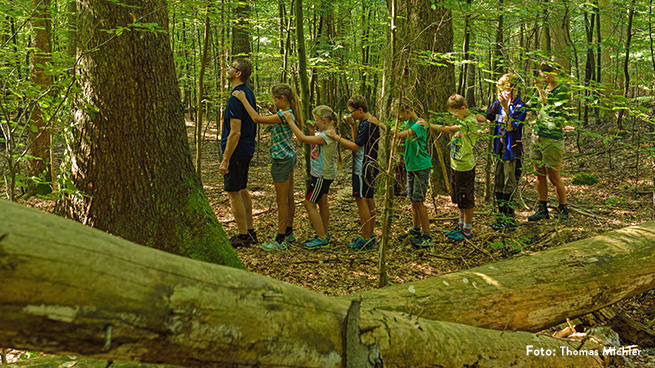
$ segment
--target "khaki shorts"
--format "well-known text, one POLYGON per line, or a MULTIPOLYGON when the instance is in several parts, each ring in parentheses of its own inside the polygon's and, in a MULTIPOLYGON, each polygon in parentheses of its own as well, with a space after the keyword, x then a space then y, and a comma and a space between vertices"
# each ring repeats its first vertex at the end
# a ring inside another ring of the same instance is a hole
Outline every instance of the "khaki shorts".
POLYGON ((558 140, 532 135, 532 142, 530 158, 535 161, 538 167, 547 167, 552 168, 562 164, 564 155, 564 140, 558 140))

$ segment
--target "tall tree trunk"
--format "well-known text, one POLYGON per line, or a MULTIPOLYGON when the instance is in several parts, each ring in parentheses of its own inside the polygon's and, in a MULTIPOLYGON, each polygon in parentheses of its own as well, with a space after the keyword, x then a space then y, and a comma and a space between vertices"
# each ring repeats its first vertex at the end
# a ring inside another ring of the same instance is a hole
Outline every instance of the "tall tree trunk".
POLYGON ((551 1, 550 5, 551 11, 549 12, 550 16, 550 24, 549 28, 551 40, 551 50, 555 63, 565 72, 570 73, 571 69, 571 56, 568 47, 567 36, 569 32, 568 6, 566 2, 556 1, 551 1))
POLYGON ((204 37, 202 52, 200 69, 197 84, 197 110, 195 130, 196 152, 196 158, 195 167, 198 178, 202 180, 202 157, 203 135, 203 109, 204 87, 204 76, 208 57, 211 23, 209 13, 210 9, 207 5, 205 9, 207 13, 205 18, 204 37))
MULTIPOLYGON (((305 119, 310 119, 310 106, 309 85, 307 65, 307 58, 304 34, 304 25, 303 0, 295 0, 296 35, 298 58, 298 74, 300 82, 300 96, 302 103, 302 108, 305 119)), ((306 184, 309 185, 309 181, 311 177, 310 170, 311 164, 310 149, 310 145, 304 145, 304 150, 306 174, 306 184)))
MULTIPOLYGON (((452 13, 447 7, 432 4, 421 0, 410 0, 399 2, 399 14, 405 19, 398 23, 398 42, 394 56, 401 59, 395 59, 395 65, 404 65, 404 57, 409 53, 411 60, 409 67, 408 80, 412 82, 405 84, 404 89, 411 92, 407 95, 412 100, 418 102, 422 110, 419 115, 427 120, 437 116, 429 111, 446 112, 446 101, 450 95, 456 92, 454 65, 441 56, 453 51, 452 13), (423 56, 427 54, 432 56, 427 61, 423 56)), ((444 152, 444 157, 448 156, 447 142, 444 136, 441 140, 429 140, 428 151, 432 153, 434 170, 432 170, 433 190, 441 192, 447 192, 448 180, 437 168, 441 165, 438 160, 438 155, 433 152, 438 149, 444 152)))
POLYGON ((232 28, 232 45, 231 56, 235 57, 239 56, 244 57, 250 57, 251 53, 249 18, 250 12, 250 3, 240 1, 234 12, 234 16, 236 20, 232 28))
MULTIPOLYGON (((630 77, 629 68, 630 52, 632 36, 632 30, 633 20, 635 12, 635 0, 632 0, 631 5, 629 10, 627 31, 626 32, 625 55, 624 59, 623 68, 624 80, 625 80, 623 97, 627 99, 629 95, 630 85, 630 77)), ((623 129, 622 122, 625 109, 620 109, 618 115, 616 125, 617 123, 617 129, 619 130, 623 129)))
MULTIPOLYGON (((55 353, 72 352, 98 358, 174 364, 202 368, 246 366, 341 367, 550 367, 596 367, 598 357, 590 349, 600 347, 594 342, 581 343, 522 332, 502 331, 508 319, 542 323, 562 318, 560 311, 595 302, 599 306, 654 285, 653 223, 608 234, 588 242, 581 241, 561 258, 552 257, 560 248, 544 251, 551 256, 538 254, 495 263, 499 270, 478 268, 437 280, 440 286, 430 290, 414 283, 395 288, 389 299, 370 298, 365 292, 363 302, 331 297, 246 271, 204 263, 152 250, 48 214, 7 201, 0 201, 0 301, 0 344, 55 353), (473 309, 465 303, 469 297, 482 303, 484 310, 458 313, 477 324, 498 316, 498 331, 425 319, 420 308, 427 302, 446 299, 456 303, 443 306, 453 314, 463 306, 465 312, 473 309), (507 263, 514 265, 513 271, 523 270, 524 279, 502 273, 507 263), (388 306, 390 301, 398 302, 392 312, 370 307, 372 301, 388 306), (531 275, 543 275, 542 259, 555 266, 545 279, 531 275), (550 350, 553 356, 534 356, 541 349, 550 350), (535 297, 542 301, 531 303, 527 311, 524 304, 535 297), (561 283, 560 276, 573 282, 561 283), (603 250, 593 249, 598 242, 603 250), (483 311, 492 311, 492 318, 483 311)), ((373 294, 392 289, 374 289, 373 294)))
POLYGON ((470 46, 471 31, 470 6, 473 0, 466 0, 467 8, 464 17, 464 38, 462 46, 463 52, 463 62, 461 66, 458 93, 463 96, 466 96, 467 87, 468 87, 467 79, 468 75, 467 71, 470 60, 469 48, 470 46))
MULTIPOLYGON (((34 32, 33 43, 35 50, 32 57, 31 74, 31 80, 38 88, 38 94, 45 94, 52 84, 52 78, 47 69, 51 58, 51 0, 33 0, 32 3, 36 10, 32 19, 32 24, 34 32)), ((51 129, 48 125, 47 119, 44 112, 39 105, 41 98, 35 104, 31 117, 28 141, 28 154, 36 158, 28 160, 27 175, 37 177, 45 174, 44 180, 52 181, 51 129)), ((36 192, 41 184, 33 182, 29 184, 31 192, 36 192)), ((41 97, 47 99, 47 96, 41 97)))
POLYGON ((72 182, 84 196, 70 196, 66 207, 70 217, 83 223, 144 245, 202 260, 239 267, 243 267, 227 240, 223 230, 208 202, 192 163, 168 33, 143 32, 130 26, 135 21, 158 24, 164 31, 168 29, 168 12, 165 0, 140 1, 134 0, 121 4, 99 0, 81 0, 79 9, 78 28, 79 44, 93 48, 93 53, 80 49, 79 86, 82 91, 77 102, 75 140, 72 155, 72 182), (129 30, 117 35, 96 30, 101 22, 106 30, 126 26, 129 30))

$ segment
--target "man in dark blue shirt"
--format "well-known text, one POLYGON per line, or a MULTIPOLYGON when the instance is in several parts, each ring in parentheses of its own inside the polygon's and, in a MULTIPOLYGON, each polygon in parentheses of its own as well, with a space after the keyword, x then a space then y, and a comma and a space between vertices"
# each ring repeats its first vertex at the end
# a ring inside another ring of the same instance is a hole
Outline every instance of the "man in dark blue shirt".
MULTIPOLYGON (((254 154, 256 131, 255 124, 241 102, 230 94, 225 110, 221 138, 221 147, 223 158, 218 171, 224 175, 224 190, 228 193, 232 210, 238 229, 238 234, 234 235, 230 240, 233 247, 248 246, 258 241, 254 230, 252 214, 252 203, 250 195, 247 189, 248 174, 250 162, 254 154)), ((251 106, 257 106, 254 94, 251 88, 246 84, 252 72, 252 65, 248 60, 237 58, 226 68, 226 77, 233 89, 243 91, 251 106)))

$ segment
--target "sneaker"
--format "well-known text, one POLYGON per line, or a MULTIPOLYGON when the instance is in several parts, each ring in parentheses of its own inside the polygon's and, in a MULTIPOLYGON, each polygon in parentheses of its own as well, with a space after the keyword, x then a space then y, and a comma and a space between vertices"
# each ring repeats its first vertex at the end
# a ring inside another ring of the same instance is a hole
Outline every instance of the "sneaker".
POLYGON ((313 238, 308 240, 304 245, 305 250, 306 249, 311 250, 322 248, 328 248, 330 243, 330 239, 329 234, 323 239, 322 239, 317 236, 313 238))
POLYGON ((288 244, 285 238, 281 243, 277 242, 275 238, 272 239, 272 240, 266 243, 265 243, 261 246, 263 250, 270 251, 288 251, 288 244))
POLYGON ((516 228, 517 226, 515 219, 508 218, 510 219, 499 219, 495 222, 490 224, 491 228, 497 231, 510 230, 516 228))
POLYGON ((464 233, 463 230, 458 231, 460 232, 454 233, 447 233, 443 235, 451 242, 456 242, 461 241, 466 239, 469 240, 473 238, 473 234, 474 233, 470 232, 467 234, 464 233), (448 234, 450 235, 445 235, 448 234))
POLYGON ((252 244, 252 239, 251 237, 247 237, 246 239, 241 238, 239 234, 234 234, 229 240, 232 247, 236 249, 242 247, 246 248, 251 246, 252 244))
POLYGON ((558 208, 558 210, 553 216, 553 218, 563 220, 568 220, 569 218, 569 211, 567 207, 563 208, 558 208))
POLYGON ((296 238, 293 232, 289 233, 291 234, 285 236, 285 241, 289 243, 294 243, 296 240, 296 238))
POLYGON ((347 245, 348 248, 358 251, 366 250, 370 250, 375 248, 375 239, 376 238, 372 237, 367 241, 361 237, 357 237, 355 241, 352 243, 347 245))
MULTIPOLYGON (((361 236, 356 236, 351 239, 352 244, 353 243, 357 241, 357 240, 361 238, 363 239, 363 237, 361 236)), ((369 240, 370 240, 374 239, 376 235, 374 234, 372 234, 369 240)))
POLYGON ((434 246, 434 243, 430 235, 422 235, 422 236, 414 240, 412 243, 415 247, 420 248, 425 248, 434 246))
POLYGON ((443 234, 447 238, 456 234, 462 231, 462 225, 458 223, 453 230, 452 230, 443 234))
POLYGON ((413 228, 412 228, 404 234, 402 234, 397 237, 401 242, 407 240, 411 241, 421 236, 421 232, 417 231, 413 228))
POLYGON ((543 205, 540 204, 536 212, 532 215, 528 216, 528 221, 538 221, 544 219, 548 219, 550 218, 547 207, 543 205))

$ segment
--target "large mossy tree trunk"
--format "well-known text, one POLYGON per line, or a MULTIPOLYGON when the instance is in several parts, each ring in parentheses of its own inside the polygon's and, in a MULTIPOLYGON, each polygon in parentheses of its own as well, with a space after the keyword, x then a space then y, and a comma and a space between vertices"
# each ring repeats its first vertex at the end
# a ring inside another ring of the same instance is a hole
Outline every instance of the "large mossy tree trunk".
POLYGON ((619 301, 655 288, 655 221, 607 233, 602 235, 577 241, 544 251, 420 281, 369 291, 346 297, 350 299, 363 297, 363 308, 374 308, 416 314, 426 318, 501 330, 506 329, 536 332, 563 322, 568 319, 594 312, 619 301))
POLYGON ((84 196, 71 196, 65 206, 70 217, 83 223, 140 244, 197 259, 239 267, 244 267, 230 246, 223 230, 208 202, 192 163, 168 33, 168 12, 165 0, 115 2, 96 0, 78 1, 78 46, 80 94, 74 116, 76 121, 72 151, 72 182, 84 196), (135 24, 157 24, 154 30, 139 28, 135 24))
POLYGON ((190 367, 382 367, 469 367, 596 367, 597 355, 590 349, 599 347, 592 343, 582 344, 524 332, 497 331, 450 323, 426 320, 418 315, 360 308, 360 303, 327 296, 242 270, 200 262, 140 246, 88 227, 7 201, 0 202, 0 345, 57 353, 71 352, 95 358, 174 364, 190 367), (536 356, 527 352, 531 349, 553 351, 553 356, 536 356), (562 354, 567 349, 573 351, 579 347, 592 356, 562 354))

